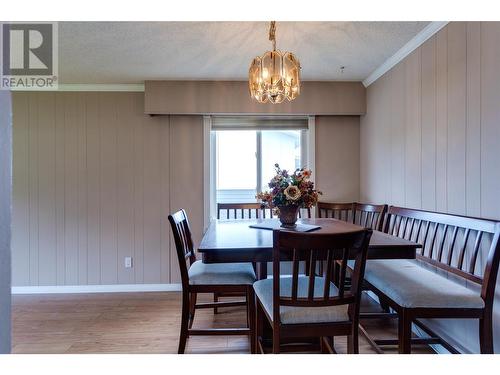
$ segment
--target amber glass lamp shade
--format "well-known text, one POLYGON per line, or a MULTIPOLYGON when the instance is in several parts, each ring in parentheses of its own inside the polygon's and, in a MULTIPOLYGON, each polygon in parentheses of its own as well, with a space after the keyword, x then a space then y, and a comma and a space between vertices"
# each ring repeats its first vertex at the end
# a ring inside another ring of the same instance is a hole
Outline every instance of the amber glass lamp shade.
POLYGON ((267 51, 262 57, 254 58, 249 69, 249 88, 251 97, 261 103, 269 102, 276 104, 283 102, 286 99, 290 101, 294 100, 300 93, 300 61, 290 52, 283 53, 278 50, 267 51))

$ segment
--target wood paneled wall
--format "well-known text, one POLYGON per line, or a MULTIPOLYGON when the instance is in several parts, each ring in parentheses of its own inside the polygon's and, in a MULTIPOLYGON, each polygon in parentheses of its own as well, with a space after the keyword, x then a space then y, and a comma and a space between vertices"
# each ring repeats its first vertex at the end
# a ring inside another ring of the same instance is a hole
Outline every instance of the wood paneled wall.
POLYGON ((360 120, 359 116, 317 116, 315 121, 316 125, 316 147, 315 151, 316 155, 315 165, 316 173, 315 179, 317 188, 324 194, 320 197, 320 201, 331 202, 350 202, 359 200, 359 178, 360 174, 359 167, 359 142, 360 120))
POLYGON ((12 118, 11 93, 6 91, 0 91, 0 354, 10 353, 11 349, 11 186, 12 144, 12 118))
MULTIPOLYGON (((13 240, 13 286, 159 283, 175 283, 179 281, 179 270, 167 220, 167 214, 182 207, 188 211, 196 243, 201 239, 203 222, 203 135, 202 116, 191 115, 150 116, 144 114, 144 95, 140 93, 80 93, 18 92, 13 95, 14 125, 13 240), (133 268, 124 268, 125 256, 133 256, 133 268)), ((325 192, 325 200, 356 200, 359 192, 359 116, 319 116, 316 120, 317 186, 325 192)))
MULTIPOLYGON (((367 89, 367 114, 361 118, 360 148, 361 164, 360 196, 363 201, 392 204, 496 219, 500 219, 500 42, 500 22, 452 22, 431 38, 367 89)), ((434 323, 443 332, 447 332, 467 350, 478 352, 477 325, 461 321, 434 323)), ((496 337, 496 349, 500 350, 500 327, 497 323, 495 327, 496 337)), ((495 308, 496 322, 500 317, 500 310, 495 308)), ((497 300, 500 301, 500 288, 497 288, 497 300)))
POLYGON ((201 238, 202 184, 202 116, 167 116, 151 117, 144 114, 144 95, 140 93, 47 93, 15 93, 13 97, 14 129, 13 234, 13 284, 17 286, 156 283, 177 282, 177 264, 170 241, 170 233, 167 216, 171 210, 183 207, 189 210, 196 241, 201 238), (125 256, 133 256, 133 268, 124 268, 125 256))

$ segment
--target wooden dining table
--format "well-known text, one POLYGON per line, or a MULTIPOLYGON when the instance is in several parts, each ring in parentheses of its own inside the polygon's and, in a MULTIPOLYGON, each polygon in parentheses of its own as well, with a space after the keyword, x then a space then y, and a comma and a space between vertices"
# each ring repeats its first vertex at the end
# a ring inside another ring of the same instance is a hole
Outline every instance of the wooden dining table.
MULTIPOLYGON (((258 266, 258 278, 267 278, 267 262, 272 262, 273 242, 273 230, 253 228, 249 225, 262 224, 270 225, 276 223, 277 219, 240 219, 238 220, 213 220, 210 224, 205 233, 198 249, 204 263, 256 262, 258 266)), ((421 247, 420 244, 374 230, 369 244, 368 259, 414 259, 416 255, 416 249, 421 247)), ((320 226, 320 228, 311 233, 335 233, 357 231, 363 227, 347 222, 330 218, 316 218, 314 219, 299 219, 298 223, 320 226)))

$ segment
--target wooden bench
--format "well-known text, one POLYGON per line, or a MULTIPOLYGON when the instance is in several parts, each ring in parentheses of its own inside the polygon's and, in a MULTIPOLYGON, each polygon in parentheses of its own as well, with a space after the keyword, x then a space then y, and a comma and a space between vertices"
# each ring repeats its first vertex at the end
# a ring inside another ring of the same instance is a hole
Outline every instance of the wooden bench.
POLYGON ((416 260, 369 260, 366 267, 365 278, 365 285, 378 296, 382 306, 388 306, 394 310, 398 318, 398 340, 372 340, 376 345, 399 345, 399 353, 410 353, 412 344, 428 344, 439 343, 452 352, 458 352, 453 346, 438 336, 419 320, 423 318, 455 319, 479 319, 479 336, 481 353, 494 353, 493 342, 492 319, 494 297, 500 258, 500 223, 490 220, 390 206, 384 224, 384 231, 392 235, 420 243, 422 246, 416 260), (431 336, 430 338, 412 338, 412 323, 431 336))

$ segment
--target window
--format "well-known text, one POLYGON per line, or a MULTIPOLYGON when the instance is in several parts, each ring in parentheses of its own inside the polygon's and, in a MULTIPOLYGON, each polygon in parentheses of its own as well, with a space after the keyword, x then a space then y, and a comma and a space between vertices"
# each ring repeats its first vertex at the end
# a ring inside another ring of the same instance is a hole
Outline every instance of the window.
POLYGON ((257 182, 257 176, 256 153, 257 152, 256 131, 239 131, 224 130, 220 131, 216 131, 216 166, 215 170, 216 178, 216 189, 217 203, 233 203, 250 202, 255 201, 257 182))
POLYGON ((282 168, 292 171, 305 166, 314 170, 314 117, 295 117, 281 118, 277 116, 268 117, 244 116, 233 117, 225 116, 204 116, 204 179, 205 183, 204 194, 204 221, 206 229, 211 219, 216 217, 216 211, 217 203, 237 203, 256 202, 255 196, 257 192, 268 189, 267 184, 274 174, 274 164, 279 163, 282 168))
POLYGON ((261 130, 257 131, 235 130, 221 130, 215 131, 216 137, 216 166, 215 170, 216 178, 216 203, 237 203, 256 202, 255 197, 257 190, 262 191, 268 188, 267 184, 274 175, 274 166, 277 162, 281 168, 292 171, 302 166, 301 155, 301 130, 261 130))
POLYGON ((268 190, 268 183, 275 174, 275 170, 274 166, 277 162, 283 170, 293 171, 304 166, 302 162, 301 141, 301 131, 293 130, 284 130, 272 131, 261 131, 261 157, 260 163, 261 167, 260 190, 268 190))

